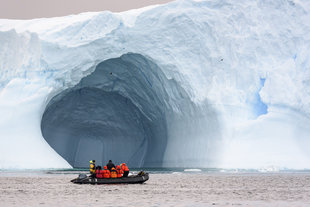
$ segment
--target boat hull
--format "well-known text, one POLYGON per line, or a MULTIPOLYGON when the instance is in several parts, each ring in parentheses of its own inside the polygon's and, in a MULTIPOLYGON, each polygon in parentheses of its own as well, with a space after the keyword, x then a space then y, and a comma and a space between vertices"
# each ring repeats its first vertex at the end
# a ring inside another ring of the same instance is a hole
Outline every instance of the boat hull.
POLYGON ((149 175, 150 174, 146 173, 143 175, 134 175, 126 177, 116 178, 93 178, 89 177, 83 178, 77 178, 70 181, 76 184, 136 184, 143 183, 149 179, 149 175))

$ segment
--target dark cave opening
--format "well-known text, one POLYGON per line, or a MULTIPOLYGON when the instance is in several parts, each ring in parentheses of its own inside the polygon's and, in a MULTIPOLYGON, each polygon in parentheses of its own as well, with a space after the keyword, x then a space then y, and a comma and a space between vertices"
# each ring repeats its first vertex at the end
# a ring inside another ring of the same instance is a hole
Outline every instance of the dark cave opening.
POLYGON ((80 83, 73 87, 63 91, 51 99, 42 117, 41 128, 43 136, 52 147, 65 159, 74 167, 87 167, 89 159, 96 159, 98 164, 103 164, 110 159, 114 160, 116 163, 125 162, 134 167, 149 166, 161 166, 166 145, 167 139, 166 112, 167 108, 164 99, 167 98, 164 86, 163 81, 167 81, 158 67, 153 62, 138 54, 127 54, 118 58, 106 60, 98 65, 93 73, 83 78, 80 83))

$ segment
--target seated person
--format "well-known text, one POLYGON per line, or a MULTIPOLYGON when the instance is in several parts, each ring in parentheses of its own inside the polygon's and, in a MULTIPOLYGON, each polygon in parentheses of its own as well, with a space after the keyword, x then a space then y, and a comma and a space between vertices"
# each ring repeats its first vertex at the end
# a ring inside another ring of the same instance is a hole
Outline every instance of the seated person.
POLYGON ((113 167, 112 166, 111 173, 111 178, 117 178, 117 172, 115 168, 113 167))
POLYGON ((103 178, 110 178, 110 172, 107 167, 108 166, 104 166, 103 174, 103 178))
POLYGON ((103 178, 103 169, 102 171, 101 166, 97 166, 96 174, 96 178, 103 178))
POLYGON ((108 165, 107 163, 107 167, 110 171, 110 173, 113 167, 115 168, 115 166, 113 162, 111 161, 113 160, 109 160, 108 165))
POLYGON ((123 177, 128 177, 129 172, 129 168, 127 167, 125 163, 122 163, 121 165, 121 169, 122 169, 124 173, 123 172, 123 177))
POLYGON ((116 166, 117 176, 118 178, 122 177, 124 172, 123 171, 119 165, 116 166))

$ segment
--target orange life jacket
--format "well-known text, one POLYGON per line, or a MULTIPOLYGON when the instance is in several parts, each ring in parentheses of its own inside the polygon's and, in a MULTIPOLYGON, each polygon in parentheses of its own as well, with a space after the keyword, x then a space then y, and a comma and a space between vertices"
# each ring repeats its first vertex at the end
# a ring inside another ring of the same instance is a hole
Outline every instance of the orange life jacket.
POLYGON ((126 164, 123 163, 122 166, 122 170, 125 171, 129 171, 129 169, 126 165, 126 164))
POLYGON ((110 178, 110 171, 108 169, 104 169, 103 172, 103 177, 106 178, 110 178))
POLYGON ((115 168, 113 167, 111 170, 111 178, 117 178, 117 172, 115 168))
POLYGON ((117 177, 119 178, 123 176, 124 171, 121 169, 120 170, 120 166, 119 169, 116 169, 117 173, 117 177))

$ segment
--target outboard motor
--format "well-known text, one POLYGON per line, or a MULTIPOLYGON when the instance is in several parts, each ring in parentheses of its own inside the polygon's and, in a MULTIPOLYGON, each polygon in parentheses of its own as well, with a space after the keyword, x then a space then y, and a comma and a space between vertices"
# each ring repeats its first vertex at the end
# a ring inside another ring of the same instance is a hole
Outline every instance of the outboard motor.
POLYGON ((79 174, 78 179, 83 179, 87 178, 87 175, 85 174, 79 174))

